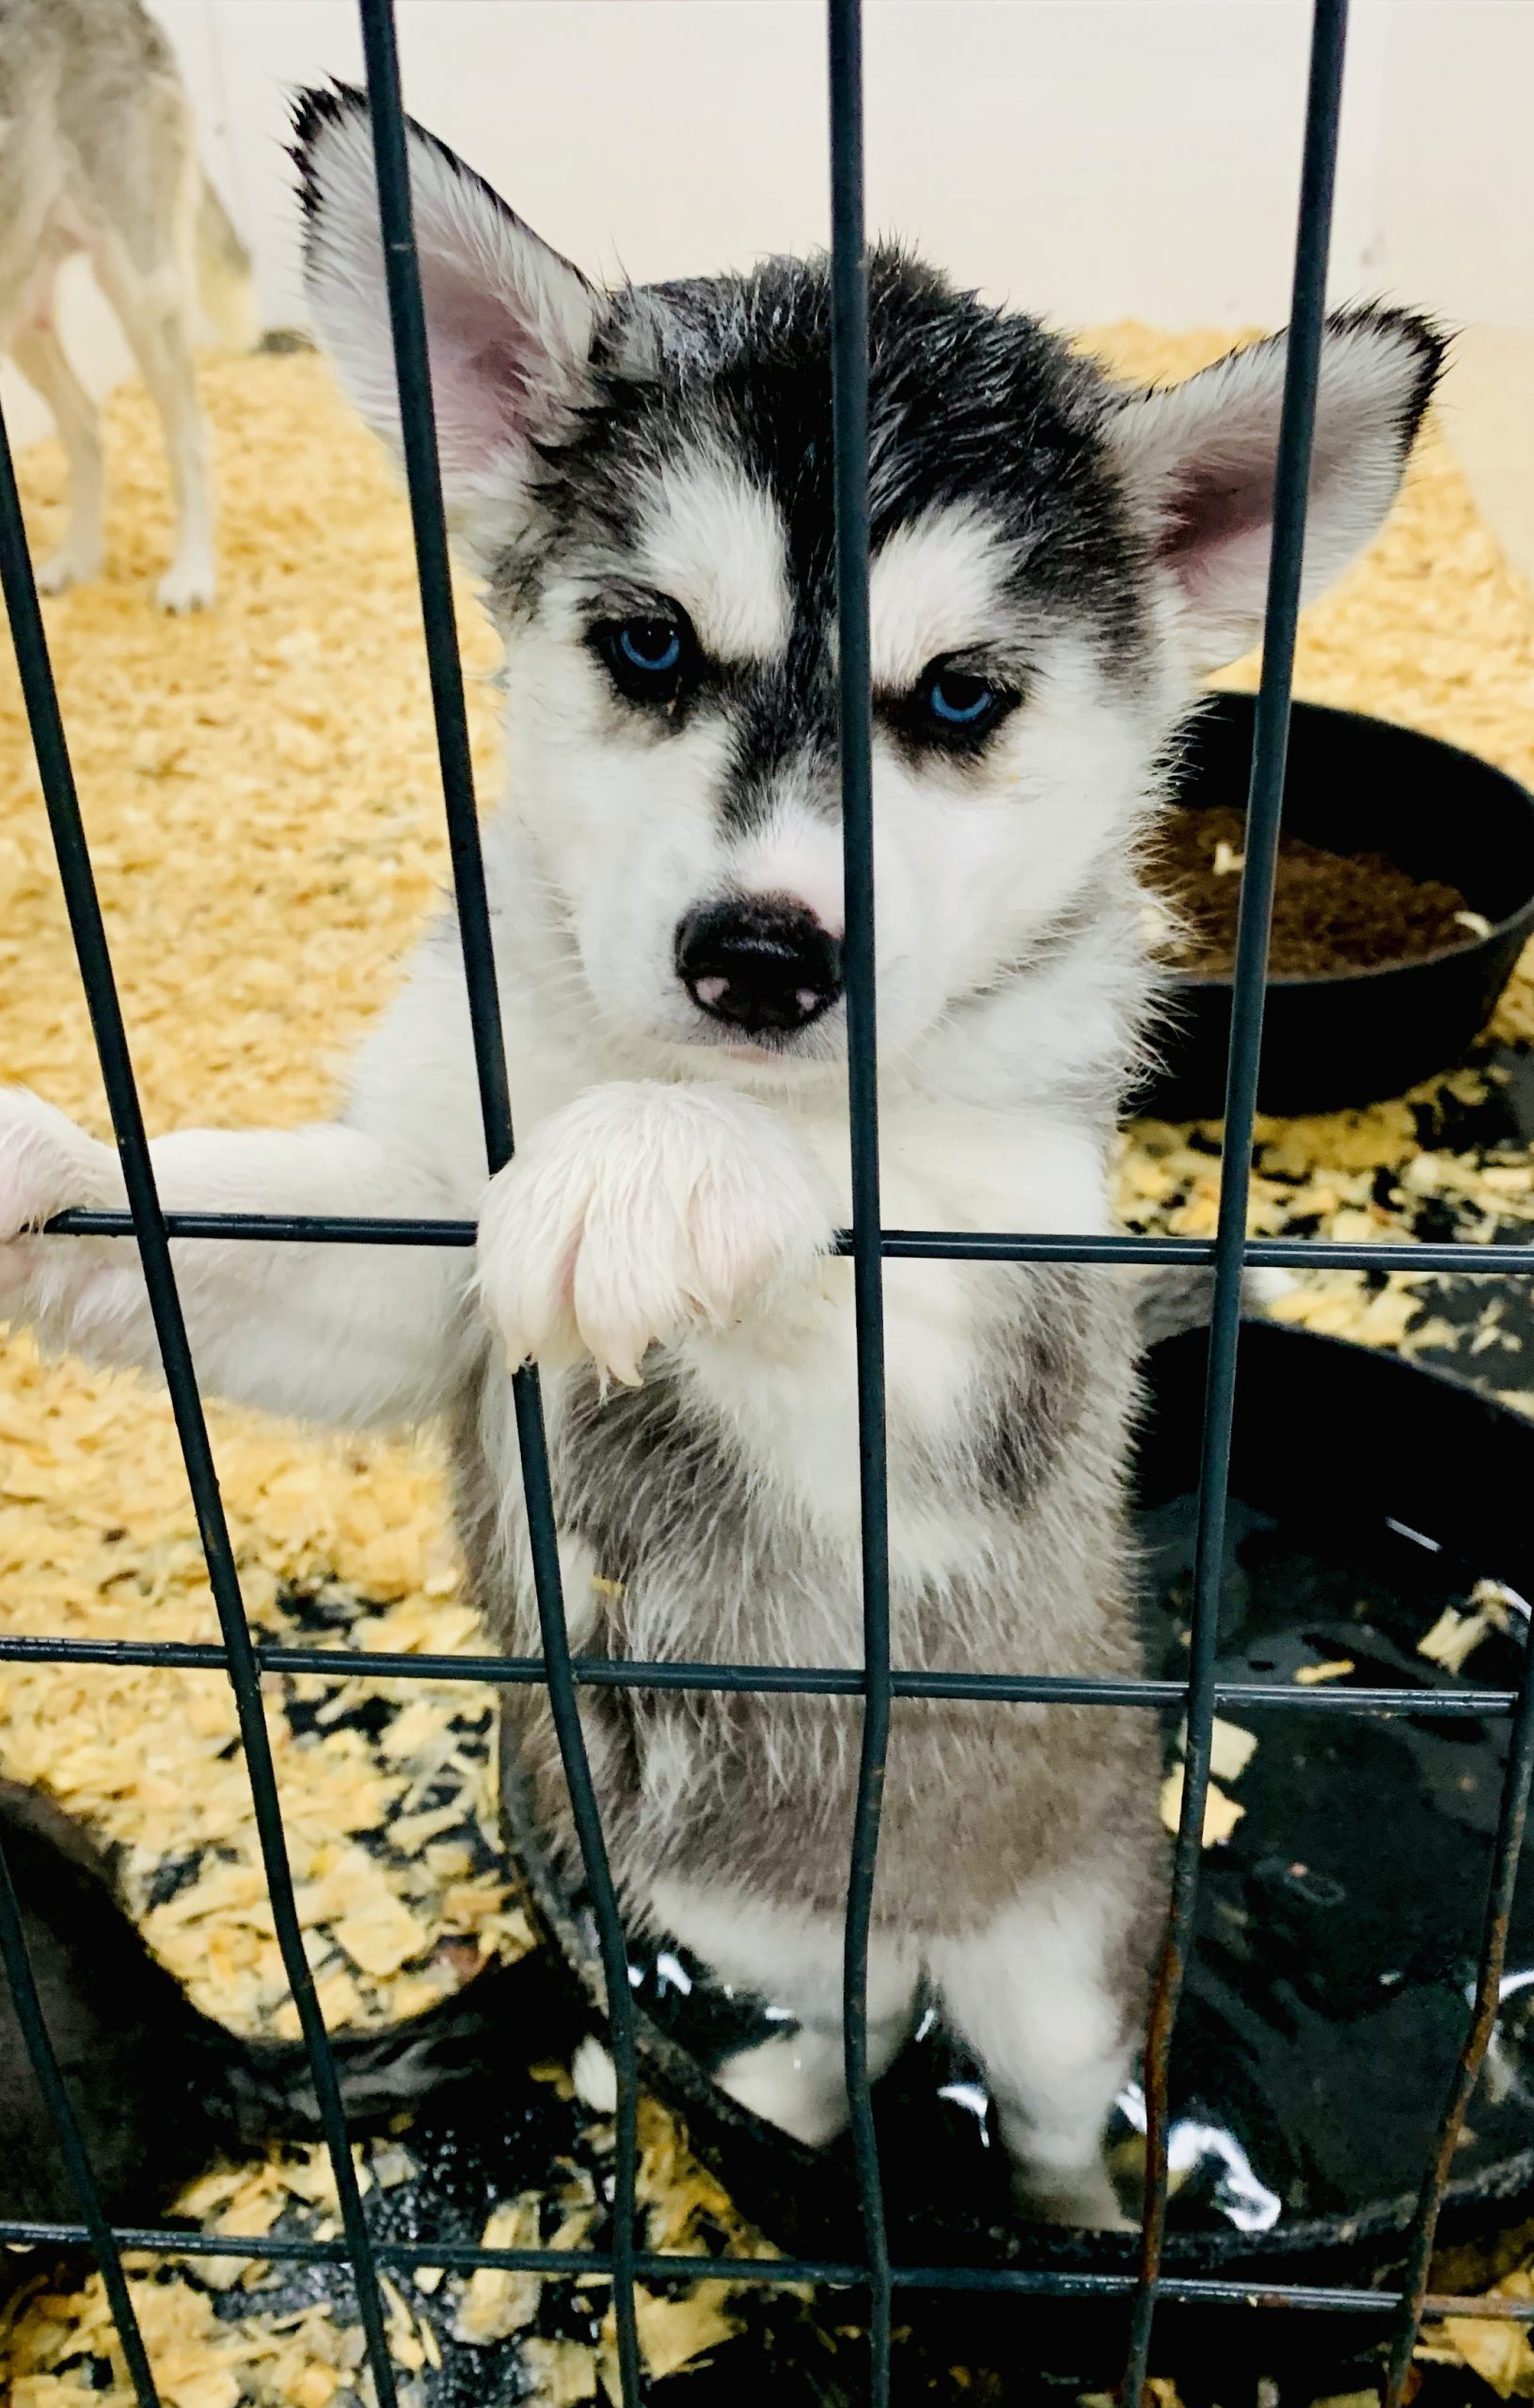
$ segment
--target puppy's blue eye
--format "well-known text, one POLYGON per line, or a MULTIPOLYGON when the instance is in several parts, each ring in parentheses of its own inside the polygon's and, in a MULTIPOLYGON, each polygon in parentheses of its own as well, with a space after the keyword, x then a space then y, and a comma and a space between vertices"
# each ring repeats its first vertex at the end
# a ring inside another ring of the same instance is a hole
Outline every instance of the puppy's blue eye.
POLYGON ((924 697, 929 715, 941 728, 973 733, 989 722, 998 714, 1004 698, 1002 690, 983 678, 946 668, 930 673, 924 685, 924 697))
POLYGON ((622 624, 616 630, 616 646, 625 664, 639 673, 656 676, 666 676, 679 665, 682 653, 681 633, 673 624, 660 620, 637 620, 622 624))
POLYGON ((592 629, 590 639, 620 694, 639 705, 672 706, 696 681, 699 668, 697 645, 685 617, 654 616, 600 622, 592 629))

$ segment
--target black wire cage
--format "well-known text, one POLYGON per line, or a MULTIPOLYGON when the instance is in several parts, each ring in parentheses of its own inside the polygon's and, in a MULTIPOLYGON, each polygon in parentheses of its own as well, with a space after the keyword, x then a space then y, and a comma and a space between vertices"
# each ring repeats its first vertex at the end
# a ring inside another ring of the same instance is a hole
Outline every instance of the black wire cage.
MULTIPOLYGON (((336 2262, 350 2266, 378 2408, 396 2401, 380 2269, 483 2267, 610 2282, 623 2408, 640 2408, 636 2286, 697 2281, 698 2257, 636 2249, 637 2027, 621 1922, 577 1709, 580 1686, 852 1688, 864 1700, 856 1826, 850 1834, 844 1972, 846 2071, 864 2247, 861 2264, 717 2257, 707 2268, 741 2283, 835 2286, 856 2297, 868 2332, 867 2396, 874 2408, 889 2400, 894 2293, 940 2289, 1117 2301, 1128 2310, 1123 2398, 1142 2398, 1158 2302, 1280 2306, 1366 2316, 1387 2343, 1384 2408, 1400 2408, 1423 2315, 1492 2313, 1534 2321, 1534 2303, 1431 2298, 1427 2289, 1437 2227, 1463 2119, 1489 2048, 1534 1761, 1534 1663, 1519 1688, 1479 1695, 1476 1710, 1511 1719, 1477 1974, 1460 2050, 1394 2289, 1264 2289, 1162 2272, 1168 2196, 1169 2054, 1193 1932, 1218 1686, 1218 1605, 1226 1551, 1243 1266, 1399 1268, 1399 1248, 1245 1234, 1267 963, 1329 248, 1348 0, 1314 0, 1284 399, 1226 1093, 1223 1176, 1214 1241, 887 1230, 880 1223, 871 812, 867 372, 861 0, 828 0, 840 730, 853 1222, 840 1247, 853 1259, 857 1308, 864 1665, 860 1678, 808 1667, 660 1666, 574 1656, 568 1645, 537 1372, 515 1375, 515 1406, 543 1653, 534 1658, 391 1657, 326 1652, 324 1668, 547 1687, 594 1912, 617 2083, 611 2236, 605 2251, 382 2241, 368 2230, 349 2146, 337 2071, 305 1952, 261 1696, 262 1671, 312 1668, 305 1652, 254 1644, 244 1606, 174 1275, 169 1239, 471 1246, 472 1224, 161 1212, 28 555, 8 441, 0 423, 0 575, 70 919, 131 1208, 127 1212, 70 1212, 50 1225, 57 1239, 112 1235, 139 1246, 223 1640, 221 1646, 0 1640, 0 1655, 158 1665, 219 1666, 233 1688, 277 1937, 334 2169, 342 2234, 249 2242, 166 2228, 114 2227, 105 2211, 41 2013, 17 1896, 0 1851, 0 1956, 78 2205, 75 2225, 0 2222, 0 2242, 90 2245, 101 2269, 139 2408, 160 2399, 122 2270, 124 2249, 336 2262), (1138 2272, 891 2262, 867 2063, 866 1966, 883 1773, 894 1698, 932 1694, 990 1700, 995 1709, 1063 1694, 1108 1712, 1180 1703, 1186 1715, 1186 1756, 1170 1901, 1146 2041, 1147 2179, 1138 2272), (901 1673, 892 1665, 889 1620, 881 1266, 891 1257, 1213 1266, 1191 1640, 1185 1684, 1099 1682, 1014 1672, 928 1677, 901 1673)), ((470 768, 412 211, 392 0, 358 0, 425 639, 488 1164, 493 1174, 513 1153, 512 1107, 470 768)), ((1276 1687, 1262 1700, 1289 1710, 1409 1714, 1431 1693, 1276 1687)), ((1413 1265, 1431 1271, 1534 1272, 1534 1245, 1421 1245, 1413 1265)))

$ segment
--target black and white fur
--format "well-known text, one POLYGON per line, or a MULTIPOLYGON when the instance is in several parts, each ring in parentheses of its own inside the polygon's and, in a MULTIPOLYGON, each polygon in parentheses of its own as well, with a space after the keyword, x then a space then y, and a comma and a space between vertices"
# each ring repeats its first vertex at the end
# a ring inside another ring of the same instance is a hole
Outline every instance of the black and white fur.
MULTIPOLYGON (((849 1213, 835 707, 828 277, 824 261, 772 261, 747 275, 599 293, 427 134, 412 134, 414 187, 446 499, 505 646, 506 800, 484 840, 521 1151, 487 1183, 455 924, 445 910, 360 1058, 335 1122, 292 1133, 184 1132, 155 1145, 166 1206, 478 1216, 479 1256, 195 1244, 178 1253, 201 1380, 245 1402, 350 1424, 448 1420, 473 1583, 498 1640, 536 1646, 508 1371, 530 1355, 543 1365, 572 1642, 599 1655, 853 1666, 862 1653, 850 1267, 827 1247, 849 1213), (727 978, 688 964, 688 929, 789 926, 808 969, 799 1024, 753 1030, 720 1017, 727 978), (660 696, 615 649, 631 628, 677 631, 685 667, 660 696)), ((870 262, 876 810, 884 1217, 894 1227, 1104 1231, 1109 1141, 1152 997, 1135 875, 1170 750, 1206 673, 1258 634, 1285 342, 1265 342, 1170 390, 1123 390, 1031 319, 994 311, 903 254, 870 262), (978 737, 935 720, 944 696, 992 698, 978 737)), ((921 1978, 985 2062, 1026 2198, 1046 2216, 1112 2219, 1099 2138, 1132 2053, 1162 1880, 1149 1719, 1082 1709, 902 1703, 894 1715, 871 1954, 871 2054, 877 2070, 900 2044, 921 1978)), ((901 1666, 1125 1674, 1138 1666, 1122 1494, 1137 1341, 1129 1285, 1101 1271, 899 1261, 886 1269, 894 1646, 901 1666)), ((584 1723, 626 1909, 791 2011, 799 2029, 725 2067, 727 2089, 811 2143, 844 2122, 839 1967, 860 1713, 855 1701, 646 1693, 585 1693, 584 1723)), ((8 1309, 51 1346, 152 1369, 157 1355, 140 1277, 126 1247, 25 1236, 62 1206, 121 1202, 116 1157, 31 1095, 10 1093, 0 1124, 0 1219, 8 1309)), ((1331 321, 1322 368, 1306 591, 1324 585, 1380 526, 1438 370, 1440 341, 1417 318, 1365 309, 1331 321)), ((345 90, 308 96, 296 119, 314 318, 357 406, 397 449, 398 420, 364 107, 345 90)), ((574 1851, 546 1711, 522 1690, 520 1747, 556 1844, 574 1851)))
POLYGON ((207 606, 215 596, 213 515, 204 426, 194 382, 193 353, 199 300, 232 348, 249 348, 257 332, 250 261, 198 161, 195 122, 171 47, 139 0, 0 0, 0 344, 47 403, 68 456, 71 510, 63 544, 37 571, 40 588, 51 593, 101 574, 104 546, 104 465, 97 408, 68 358, 56 325, 56 282, 63 261, 84 252, 121 325, 163 421, 178 520, 175 555, 157 586, 161 606, 179 612, 207 606))

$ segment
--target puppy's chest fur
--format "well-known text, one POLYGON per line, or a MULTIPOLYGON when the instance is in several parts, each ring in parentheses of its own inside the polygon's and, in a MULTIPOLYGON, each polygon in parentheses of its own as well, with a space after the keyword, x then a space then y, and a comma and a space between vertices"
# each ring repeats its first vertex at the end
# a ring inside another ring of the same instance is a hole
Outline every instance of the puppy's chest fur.
MULTIPOLYGON (((890 1424, 892 1643, 895 1664, 912 1670, 1126 1673, 1137 1666, 1120 1494, 1134 1350, 1128 1302, 1114 1279, 1069 1266, 973 1267, 986 1308, 971 1317, 957 1407, 935 1427, 894 1408, 890 1424)), ((550 1454, 573 1644, 598 1656, 854 1668, 863 1659, 854 1453, 848 1445, 838 1511, 825 1512, 825 1465, 807 1465, 803 1490, 784 1476, 794 1438, 764 1454, 683 1353, 647 1362, 643 1387, 600 1395, 593 1377, 571 1373, 547 1387, 550 1454)), ((638 1907, 656 1877, 751 1888, 752 1893, 836 1914, 845 1897, 862 1712, 856 1698, 615 1689, 582 1692, 582 1718, 616 1872, 638 1907)), ((878 1900, 892 1920, 934 1931, 961 1927, 1002 1907, 1021 1882, 1115 1844, 1149 1779, 1145 1718, 988 1703, 897 1701, 887 1785, 878 1900)), ((457 1431, 464 1538, 483 1607, 502 1645, 536 1649, 536 1621, 519 1518, 505 1382, 490 1372, 457 1431)), ((550 1840, 573 1861, 567 1802, 546 1711, 534 1691, 515 1692, 516 1745, 550 1840)))

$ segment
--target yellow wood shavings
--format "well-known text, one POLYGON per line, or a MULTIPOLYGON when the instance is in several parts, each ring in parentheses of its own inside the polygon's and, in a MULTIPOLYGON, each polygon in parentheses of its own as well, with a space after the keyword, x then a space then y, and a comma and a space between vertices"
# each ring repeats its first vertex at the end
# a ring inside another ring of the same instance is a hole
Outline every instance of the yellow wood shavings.
MULTIPOLYGON (((213 2220, 213 2228, 232 2238, 260 2238, 270 2231, 287 2204, 280 2185, 266 2178, 269 2169, 263 2165, 253 2178, 247 2178, 228 2205, 213 2220)), ((197 2270, 201 2278, 216 2289, 228 2289, 243 2279, 252 2262, 244 2257, 198 2260, 197 2270)))
POLYGON ((379 1974, 395 1972, 411 1958, 422 1954, 429 1936, 425 1927, 396 1896, 386 1895, 369 1903, 366 1909, 344 1917, 335 1925, 335 1938, 364 1972, 379 1974))
MULTIPOLYGON (((1211 1779, 1206 1796, 1201 1846, 1207 1847, 1227 1843, 1247 1809, 1226 1794, 1211 1779)), ((1181 1766, 1174 1768, 1164 1779, 1160 1795, 1160 1815, 1166 1830, 1175 1835, 1179 1828, 1185 1788, 1181 1766)))
MULTIPOLYGON (((1447 2317, 1434 2330, 1433 2337, 1445 2340, 1460 2359, 1503 2398, 1534 2396, 1534 2349, 1525 2323, 1495 2318, 1447 2317)), ((1519 2269, 1505 2276, 1497 2287, 1499 2294, 1521 2301, 1534 2300, 1534 2273, 1519 2269)))
MULTIPOLYGON (((50 2319, 45 2296, 10 2335, 10 2408, 66 2408, 67 2402, 88 2400, 110 2408, 132 2408, 134 2396, 100 2276, 94 2275, 71 2303, 73 2318, 67 2327, 50 2319), (54 2369, 82 2352, 111 2367, 111 2387, 96 2391, 54 2369)), ((242 2396, 249 2346, 238 2328, 221 2325, 211 2295, 178 2283, 161 2284, 134 2277, 130 2279, 130 2291, 162 2400, 171 2408, 235 2408, 242 2396)))
MULTIPOLYGON (((740 2328, 726 2307, 728 2286, 721 2282, 705 2282, 680 2297, 656 2296, 637 2285, 635 2296, 636 2323, 643 2359, 651 2376, 660 2377, 680 2371, 733 2337, 740 2328)), ((610 2308, 604 2320, 599 2370, 603 2387, 615 2408, 622 2408, 613 2318, 610 2308)))
POLYGON ((340 2378, 335 2369, 326 2366, 310 2365, 290 2384, 289 2394, 294 2408, 326 2408, 340 2385, 340 2378))
MULTIPOLYGON (((503 2339, 530 2323, 536 2316, 542 2293, 542 2279, 534 2273, 480 2267, 468 2279, 453 2325, 455 2338, 477 2346, 503 2339)), ((531 2195, 498 2206, 488 2218, 480 2242, 485 2249, 516 2249, 537 2247, 541 2234, 538 2197, 531 2195)))
MULTIPOLYGON (((1215 1779, 1233 1782, 1241 1777, 1257 1748, 1257 1735, 1219 1717, 1214 1717, 1210 1728, 1210 1767, 1215 1779)), ((1187 1727, 1185 1722, 1178 1731, 1177 1744, 1179 1751, 1186 1751, 1187 1727)))
POLYGON ((1353 1659, 1341 1658, 1319 1663, 1301 1665, 1294 1672, 1294 1681, 1301 1686, 1314 1686, 1347 1677, 1357 1669, 1353 1659))
POLYGON ((1506 1628, 1506 1608, 1494 1598, 1482 1605, 1478 1611, 1464 1615, 1452 1607, 1446 1607, 1429 1632, 1417 1642, 1417 1653, 1452 1672, 1459 1672, 1474 1651, 1493 1629, 1506 1628))
POLYGON ((523 2343, 522 2353, 525 2368, 531 2380, 530 2396, 539 2408, 577 2408, 577 2403, 595 2398, 598 2384, 596 2353, 589 2345, 565 2338, 553 2339, 532 2337, 523 2343))
POLYGON ((1517 1610, 1527 1614, 1528 1608, 1525 1601, 1504 1583, 1491 1578, 1480 1578, 1473 1585, 1470 1601, 1479 1610, 1494 1617, 1498 1628, 1505 1629, 1509 1626, 1509 1614, 1517 1610))
POLYGON ((781 2253, 743 2222, 722 2187, 693 2157, 681 2127, 654 2099, 640 2097, 637 2130, 640 2148, 639 2191, 646 2205, 648 2246, 658 2253, 703 2253, 705 2247, 704 2232, 728 2231, 732 2253, 768 2258, 781 2253))
POLYGON ((1212 1772, 1220 1781, 1232 1781, 1241 1778, 1257 1746, 1257 1735, 1218 1717, 1211 1725, 1211 1750, 1210 1760, 1212 1772))

